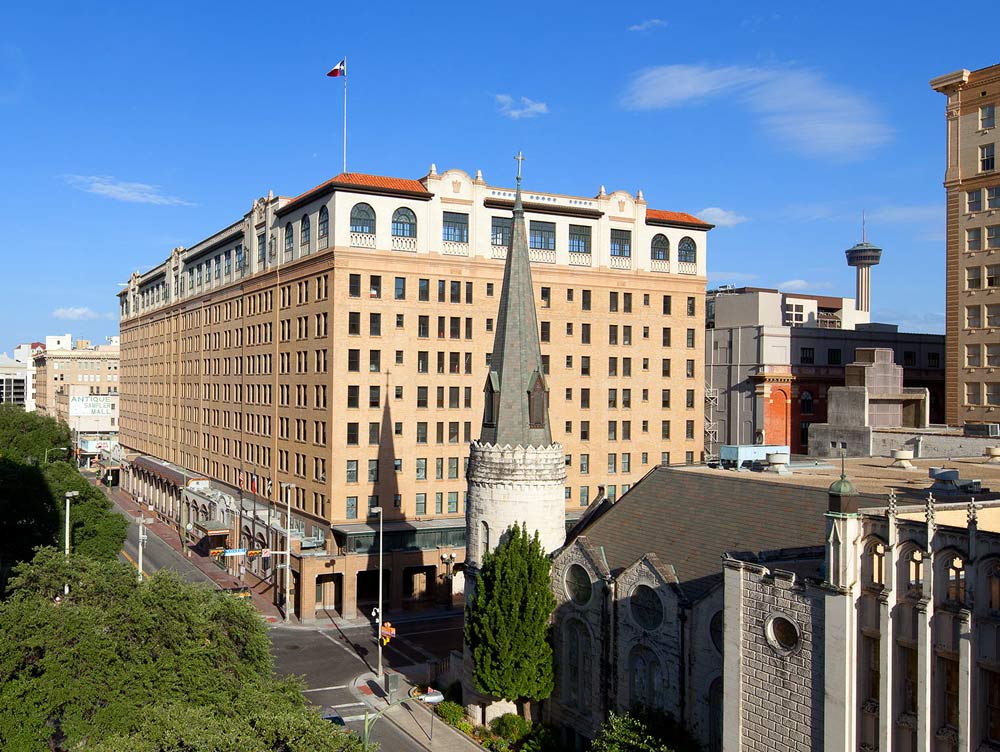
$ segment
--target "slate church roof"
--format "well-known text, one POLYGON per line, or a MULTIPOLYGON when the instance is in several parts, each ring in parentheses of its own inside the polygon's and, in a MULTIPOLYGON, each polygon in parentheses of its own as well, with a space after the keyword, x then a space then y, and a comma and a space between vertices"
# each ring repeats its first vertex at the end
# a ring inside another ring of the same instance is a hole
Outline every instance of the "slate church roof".
POLYGON ((570 539, 583 534, 595 549, 602 548, 613 576, 651 552, 664 564, 675 569, 681 591, 689 601, 698 601, 723 580, 722 558, 726 552, 754 552, 824 545, 828 496, 823 488, 769 482, 756 474, 725 471, 697 472, 661 465, 652 470, 613 505, 603 501, 570 532, 570 539))

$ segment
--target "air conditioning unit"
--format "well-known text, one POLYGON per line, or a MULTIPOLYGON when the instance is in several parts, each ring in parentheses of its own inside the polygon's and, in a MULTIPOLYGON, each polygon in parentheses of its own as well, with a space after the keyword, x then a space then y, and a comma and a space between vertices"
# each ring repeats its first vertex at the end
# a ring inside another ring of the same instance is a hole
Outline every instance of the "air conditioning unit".
POLYGON ((964 426, 964 435, 968 437, 1000 438, 1000 423, 985 423, 966 423, 964 426))

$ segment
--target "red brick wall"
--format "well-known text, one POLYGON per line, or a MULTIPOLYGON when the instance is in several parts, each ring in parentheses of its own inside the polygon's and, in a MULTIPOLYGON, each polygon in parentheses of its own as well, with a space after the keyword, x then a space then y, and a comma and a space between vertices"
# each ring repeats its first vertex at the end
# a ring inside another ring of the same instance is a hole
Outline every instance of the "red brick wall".
POLYGON ((790 386, 786 384, 770 384, 769 395, 764 397, 764 439, 766 444, 789 444, 791 436, 790 427, 790 386))

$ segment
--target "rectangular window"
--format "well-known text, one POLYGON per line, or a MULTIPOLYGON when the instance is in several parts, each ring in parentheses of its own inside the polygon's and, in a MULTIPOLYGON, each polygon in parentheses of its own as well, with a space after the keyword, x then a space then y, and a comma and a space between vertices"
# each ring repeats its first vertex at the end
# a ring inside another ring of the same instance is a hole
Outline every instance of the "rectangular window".
POLYGON ((630 458, 630 453, 626 452, 621 454, 621 469, 622 473, 629 473, 631 465, 630 458))
POLYGON ((609 294, 609 312, 617 312, 619 308, 619 297, 618 292, 612 290, 609 294))
POLYGON ((590 409, 590 388, 581 388, 580 392, 581 404, 581 409, 590 409))
POLYGON ((443 212, 442 237, 443 241, 463 243, 468 243, 468 214, 451 212, 443 212))
POLYGON ((589 486, 581 486, 579 489, 580 506, 585 507, 589 505, 589 486))
POLYGON ((376 408, 380 407, 380 386, 369 386, 369 408, 376 408))
POLYGON ((981 267, 968 267, 966 270, 966 289, 972 290, 975 289, 980 289, 982 286, 982 271, 981 267))
POLYGON ((351 422, 347 424, 347 434, 346 441, 347 445, 352 446, 358 445, 358 440, 359 424, 355 422, 351 422))
POLYGON ((379 465, 377 459, 370 459, 368 462, 368 482, 373 483, 377 482, 379 473, 378 471, 379 465))
POLYGON ((529 224, 529 246, 532 249, 549 250, 555 250, 555 224, 550 222, 545 222, 532 220, 529 224))
POLYGON ((381 275, 372 275, 370 278, 370 298, 375 299, 380 299, 382 287, 381 282, 381 275))
POLYGON ((580 454, 580 460, 579 465, 581 474, 585 475, 589 474, 589 454, 580 454))
POLYGON ((813 347, 802 347, 800 351, 800 364, 814 364, 815 360, 815 351, 813 347))
POLYGON ((425 302, 429 301, 429 279, 418 279, 418 300, 425 302))
POLYGON ((346 460, 346 483, 356 483, 358 479, 357 474, 357 460, 346 460))
POLYGON ((842 365, 842 354, 840 348, 829 348, 827 352, 827 365, 842 365))
POLYGON ((591 291, 587 289, 582 290, 581 303, 582 310, 589 311, 591 310, 591 291))
POLYGON ((349 297, 359 298, 361 295, 361 274, 350 274, 349 279, 349 297))
POLYGON ((609 325, 609 332, 608 339, 609 345, 618 345, 618 325, 609 325))
POLYGON ((981 345, 977 344, 967 344, 965 348, 965 366, 970 368, 981 367, 981 345))
POLYGON ((550 322, 546 321, 542 321, 540 324, 540 341, 544 343, 550 342, 550 322))
POLYGON ((994 171, 995 167, 995 145, 991 143, 979 146, 980 162, 980 172, 994 171))
POLYGON ((376 337, 377 336, 381 336, 381 314, 377 313, 370 313, 370 320, 369 324, 370 332, 370 336, 376 337))
POLYGON ((426 480, 427 476, 426 472, 427 468, 427 458, 416 458, 416 480, 426 480))
POLYGON ((378 445, 380 438, 380 423, 376 422, 369 422, 369 432, 368 441, 369 445, 378 445))
POLYGON ((357 519, 358 515, 358 496, 348 496, 346 499, 346 519, 357 519))
POLYGON ((661 364, 661 375, 664 377, 669 377, 671 374, 671 360, 668 358, 663 358, 661 364))
POLYGON ((448 512, 453 514, 459 512, 458 505, 458 491, 452 491, 448 493, 448 512))
POLYGON ((547 287, 541 287, 541 308, 551 308, 551 288, 547 287))
POLYGON ((491 244, 495 246, 509 247, 511 243, 512 227, 512 217, 496 217, 492 217, 491 232, 491 244))
POLYGON ((668 327, 662 327, 662 335, 661 339, 663 347, 669 347, 671 344, 671 329, 668 327))
POLYGON ((417 423, 416 438, 416 442, 419 444, 427 444, 427 436, 428 426, 427 422, 422 421, 417 423))
POLYGON ((612 229, 610 233, 610 250, 611 256, 624 257, 631 257, 631 230, 612 229))
POLYGON ((614 453, 610 453, 607 455, 608 461, 607 470, 608 474, 613 474, 617 472, 617 455, 614 453))
POLYGON ((394 298, 396 300, 405 300, 406 296, 406 277, 395 277, 394 298))
POLYGON ((672 306, 672 299, 670 295, 664 295, 662 299, 662 315, 670 315, 672 306))
POLYGON ((429 365, 429 353, 426 351, 419 351, 417 358, 417 367, 418 373, 428 373, 429 365))
POLYGON ((995 249, 1000 248, 1000 225, 986 227, 987 232, 986 245, 987 249, 995 249))
POLYGON ((628 292, 624 292, 622 296, 623 302, 623 312, 628 313, 632 313, 632 293, 628 292))
MULTIPOLYGON (((591 226, 569 225, 569 252, 587 254, 591 253, 591 226)), ((567 300, 573 300, 569 296, 567 300)))
POLYGON ((695 329, 689 328, 686 332, 686 345, 689 349, 695 347, 695 329))
POLYGON ((591 326, 588 322, 581 325, 581 344, 590 344, 591 340, 591 326))
POLYGON ((973 190, 967 191, 967 211, 969 213, 982 211, 982 189, 978 188, 973 190))
POLYGON ((992 367, 1000 367, 1000 344, 996 343, 987 344, 987 366, 992 367))
POLYGON ((426 493, 417 493, 416 496, 415 512, 417 516, 422 516, 426 514, 426 493))
POLYGON ((932 352, 927 354, 927 363, 929 368, 940 368, 940 354, 936 352, 932 352))
POLYGON ((418 316, 418 338, 429 338, 429 317, 425 315, 418 316))
POLYGON ((589 421, 580 421, 580 436, 581 440, 589 440, 589 421))
POLYGON ((965 403, 969 405, 978 405, 982 404, 982 393, 981 384, 976 382, 966 382, 965 387, 965 403))
POLYGON ((987 188, 987 209, 995 209, 1000 208, 1000 186, 992 186, 987 188))
POLYGON ((978 251, 982 250, 982 228, 976 227, 974 228, 966 229, 966 243, 967 251, 978 251))
POLYGON ((695 408, 695 390, 689 388, 686 392, 686 408, 691 409, 695 408))
POLYGON ((986 288, 992 288, 1000 286, 1000 265, 990 265, 986 267, 986 288))
POLYGON ((661 439, 668 440, 670 437, 670 420, 661 420, 661 439))
POLYGON ((980 107, 980 129, 986 129, 995 127, 995 105, 989 104, 991 105, 984 105, 980 107))
POLYGON ((461 303, 461 295, 462 287, 460 281, 451 281, 449 286, 450 296, 450 303, 461 303))
POLYGON ((348 372, 359 372, 360 350, 356 349, 348 349, 348 372))

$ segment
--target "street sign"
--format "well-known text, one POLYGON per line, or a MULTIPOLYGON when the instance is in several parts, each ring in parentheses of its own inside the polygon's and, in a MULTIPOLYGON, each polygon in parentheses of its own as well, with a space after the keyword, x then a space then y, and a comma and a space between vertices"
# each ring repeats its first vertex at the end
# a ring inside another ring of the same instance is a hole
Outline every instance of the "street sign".
POLYGON ((390 622, 383 622, 381 629, 381 633, 380 631, 382 637, 396 637, 396 629, 392 626, 390 622))
POLYGON ((226 557, 241 556, 246 554, 247 550, 244 548, 237 549, 226 549, 223 555, 226 557))
POLYGON ((248 557, 254 557, 259 556, 263 553, 261 549, 250 549, 245 552, 248 557))
POLYGON ((215 548, 210 550, 210 556, 215 557, 222 556, 225 551, 225 548, 215 548))
POLYGON ((262 549, 260 553, 261 557, 266 558, 270 557, 272 555, 272 551, 269 549, 262 549))

